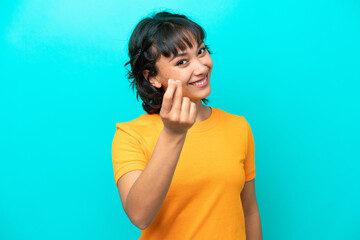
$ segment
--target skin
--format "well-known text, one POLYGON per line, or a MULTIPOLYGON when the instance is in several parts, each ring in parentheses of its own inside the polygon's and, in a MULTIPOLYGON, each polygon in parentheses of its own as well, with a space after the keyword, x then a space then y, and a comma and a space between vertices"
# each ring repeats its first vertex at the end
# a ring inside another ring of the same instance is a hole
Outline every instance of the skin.
POLYGON ((243 189, 241 193, 241 199, 243 207, 244 215, 245 219, 246 237, 247 240, 262 240, 262 233, 260 216, 255 192, 255 179, 252 180, 247 182, 246 182, 243 189))
MULTIPOLYGON (((155 87, 159 88, 163 87, 165 92, 160 113, 164 127, 159 137, 151 157, 148 163, 143 171, 137 170, 129 172, 121 177, 118 182, 118 188, 124 209, 132 222, 141 229, 145 229, 152 223, 161 207, 170 186, 171 182, 186 136, 187 132, 195 122, 203 121, 211 116, 211 109, 202 104, 201 99, 207 97, 211 93, 210 80, 213 62, 203 43, 199 45, 193 40, 193 48, 187 48, 184 52, 179 52, 179 56, 174 58, 161 56, 156 65, 159 70, 158 74, 149 78, 149 82, 155 87), (208 85, 200 89, 188 84, 190 83, 205 78, 206 76, 208 80, 208 85)), ((258 240, 262 239, 260 216, 255 194, 255 181, 253 180, 245 183, 244 187, 241 193, 241 197, 245 219, 246 234, 248 240, 258 240)), ((149 72, 145 70, 143 74, 146 79, 149 72)))
POLYGON ((131 171, 125 174, 119 179, 117 184, 119 193, 125 212, 133 224, 141 229, 146 229, 155 219, 162 205, 170 186, 185 139, 188 129, 195 123, 196 109, 196 104, 183 97, 181 81, 173 81, 169 80, 167 89, 164 95, 160 115, 164 123, 164 127, 161 132, 151 156, 144 169, 131 171))
MULTIPOLYGON (((205 47, 204 42, 199 45, 193 39, 193 48, 188 48, 184 51, 179 51, 178 56, 174 58, 173 56, 167 57, 161 55, 160 59, 156 62, 156 65, 159 70, 157 75, 149 77, 149 82, 156 88, 162 88, 166 91, 168 87, 168 80, 171 79, 179 80, 181 84, 184 100, 189 101, 195 104, 197 109, 196 122, 202 121, 211 116, 211 109, 208 107, 202 104, 201 99, 209 96, 211 92, 210 79, 213 66, 213 62, 208 52, 205 47), (190 83, 205 78, 206 76, 208 80, 208 85, 202 88, 197 88, 189 84, 190 83)), ((146 69, 143 73, 146 79, 149 72, 148 72, 146 69)))

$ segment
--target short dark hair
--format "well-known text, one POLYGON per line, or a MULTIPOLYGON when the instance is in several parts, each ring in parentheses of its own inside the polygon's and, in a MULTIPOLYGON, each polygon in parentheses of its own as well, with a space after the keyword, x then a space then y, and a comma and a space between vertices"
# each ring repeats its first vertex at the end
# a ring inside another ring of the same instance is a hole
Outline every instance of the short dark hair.
MULTIPOLYGON (((130 38, 128 47, 129 51, 128 55, 130 59, 125 65, 130 64, 131 68, 128 72, 128 78, 132 89, 136 88, 137 92, 136 96, 138 101, 140 97, 143 102, 142 106, 145 111, 150 114, 159 113, 161 108, 163 97, 165 91, 163 87, 159 88, 153 87, 149 81, 149 76, 156 76, 158 72, 156 62, 161 56, 170 57, 172 53, 174 56, 178 56, 178 49, 183 51, 188 47, 193 48, 191 39, 194 38, 199 45, 204 41, 206 34, 201 26, 187 18, 185 15, 175 14, 164 11, 155 14, 151 17, 144 18, 136 26, 130 38), (148 79, 143 78, 143 70, 149 70, 148 79)), ((209 100, 205 98, 200 100, 206 105, 209 100)), ((208 46, 205 45, 209 52, 208 46)))

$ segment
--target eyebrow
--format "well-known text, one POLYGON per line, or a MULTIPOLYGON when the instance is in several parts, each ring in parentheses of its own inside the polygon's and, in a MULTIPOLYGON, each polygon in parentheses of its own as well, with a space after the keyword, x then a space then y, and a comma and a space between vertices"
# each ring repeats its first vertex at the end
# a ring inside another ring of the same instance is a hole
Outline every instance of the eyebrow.
POLYGON ((172 57, 169 62, 173 61, 175 58, 188 55, 188 53, 186 52, 182 52, 184 53, 181 53, 177 55, 172 57))
MULTIPOLYGON (((175 58, 188 55, 188 52, 184 52, 177 54, 177 55, 172 57, 169 61, 170 62, 174 60, 175 58)), ((204 43, 205 42, 201 42, 198 46, 199 49, 204 43)))

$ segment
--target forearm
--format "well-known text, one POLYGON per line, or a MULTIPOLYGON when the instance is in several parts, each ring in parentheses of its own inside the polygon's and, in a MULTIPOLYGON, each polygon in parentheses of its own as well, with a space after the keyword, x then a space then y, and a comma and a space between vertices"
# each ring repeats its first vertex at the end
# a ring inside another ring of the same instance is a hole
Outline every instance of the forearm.
POLYGON ((127 213, 134 224, 142 229, 143 229, 150 225, 156 217, 168 192, 181 152, 187 133, 174 135, 169 133, 163 129, 160 134, 151 156, 145 168, 130 190, 126 200, 125 208, 127 213))
POLYGON ((249 240, 262 240, 262 233, 260 215, 258 211, 245 216, 245 221, 246 235, 246 239, 249 240))

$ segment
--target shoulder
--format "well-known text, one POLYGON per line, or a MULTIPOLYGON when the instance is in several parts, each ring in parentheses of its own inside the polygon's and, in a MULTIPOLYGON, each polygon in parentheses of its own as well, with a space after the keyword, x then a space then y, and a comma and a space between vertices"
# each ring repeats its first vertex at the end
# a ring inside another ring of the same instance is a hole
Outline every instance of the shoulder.
POLYGON ((246 126, 248 123, 244 116, 240 115, 237 114, 227 110, 223 110, 218 108, 216 108, 220 118, 224 124, 230 124, 233 126, 237 126, 246 127, 246 126))
POLYGON ((116 132, 121 131, 126 133, 130 135, 137 136, 143 135, 149 132, 153 132, 154 130, 161 129, 161 126, 162 122, 160 116, 159 116, 155 114, 143 114, 138 117, 132 120, 124 122, 116 123, 116 132))

